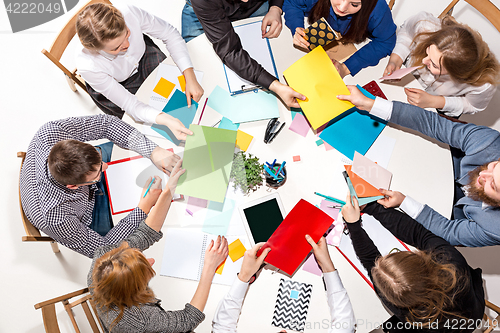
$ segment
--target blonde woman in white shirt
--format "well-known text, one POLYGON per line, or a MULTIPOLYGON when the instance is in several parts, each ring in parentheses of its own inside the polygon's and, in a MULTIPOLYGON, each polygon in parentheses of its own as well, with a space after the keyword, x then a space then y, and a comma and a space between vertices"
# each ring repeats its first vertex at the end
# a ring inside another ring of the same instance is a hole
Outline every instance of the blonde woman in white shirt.
POLYGON ((88 91, 97 106, 104 112, 121 118, 125 112, 137 121, 161 124, 167 126, 179 140, 184 140, 193 133, 188 129, 177 119, 140 102, 134 94, 147 77, 166 57, 163 53, 145 33, 163 41, 176 64, 185 77, 187 102, 190 107, 191 99, 199 101, 204 92, 196 79, 186 45, 179 33, 174 27, 167 22, 139 8, 132 6, 120 6, 119 9, 111 5, 99 3, 89 6, 81 12, 77 19, 76 28, 80 41, 83 47, 77 51, 76 63, 79 74, 85 79, 88 91))
POLYGON ((409 103, 423 108, 435 108, 446 115, 458 118, 461 114, 471 114, 483 111, 487 107, 495 92, 499 74, 499 66, 498 62, 486 43, 482 39, 480 34, 466 25, 458 23, 451 17, 447 17, 441 20, 426 12, 421 12, 406 20, 397 33, 397 42, 383 75, 388 75, 401 67, 404 62, 408 66, 421 66, 414 74, 424 89, 404 88, 409 103))

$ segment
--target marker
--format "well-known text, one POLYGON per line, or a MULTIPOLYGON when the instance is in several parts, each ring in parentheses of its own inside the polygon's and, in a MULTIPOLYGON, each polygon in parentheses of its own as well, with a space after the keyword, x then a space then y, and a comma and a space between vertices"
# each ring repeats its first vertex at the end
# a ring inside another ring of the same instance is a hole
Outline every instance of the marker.
POLYGON ((155 180, 154 176, 152 179, 152 180, 149 185, 143 197, 144 198, 146 196, 155 180))
POLYGON ((205 101, 204 106, 201 113, 198 123, 199 126, 206 106, 207 105, 208 97, 205 101))
MULTIPOLYGON (((280 174, 282 170, 282 169, 286 163, 286 161, 283 161, 283 162, 280 167, 277 173, 277 175, 281 175, 280 174)), ((284 177, 284 172, 283 175, 284 177)))
POLYGON ((269 167, 266 166, 268 165, 264 165, 264 168, 269 175, 270 175, 276 180, 278 179, 277 175, 273 173, 269 167))
POLYGON ((325 195, 322 194, 317 192, 315 192, 313 193, 324 198, 330 201, 332 201, 338 203, 342 205, 343 205, 347 204, 343 201, 339 199, 338 199, 325 195))

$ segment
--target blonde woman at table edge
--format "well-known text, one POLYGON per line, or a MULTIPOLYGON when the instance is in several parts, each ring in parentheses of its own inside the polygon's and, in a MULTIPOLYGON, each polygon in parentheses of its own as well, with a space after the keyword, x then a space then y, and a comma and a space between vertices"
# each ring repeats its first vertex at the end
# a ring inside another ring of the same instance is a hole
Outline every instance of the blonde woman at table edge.
POLYGON ((405 92, 409 103, 424 108, 436 108, 447 116, 458 117, 464 113, 476 113, 486 109, 495 92, 499 77, 500 66, 496 58, 478 32, 448 16, 441 20, 426 12, 421 12, 406 20, 398 32, 396 45, 384 71, 384 76, 389 75, 399 68, 406 62, 407 66, 420 66, 416 74, 418 80, 425 89, 406 88, 405 92))
POLYGON ((146 33, 163 41, 174 61, 185 77, 185 89, 188 107, 192 99, 199 101, 204 92, 202 88, 197 81, 185 42, 175 28, 167 22, 137 7, 124 5, 117 8, 109 4, 97 3, 87 7, 77 16, 76 29, 82 47, 77 50, 76 61, 78 72, 86 81, 87 90, 97 106, 105 113, 122 118, 125 112, 135 120, 147 123, 155 123, 167 126, 179 140, 184 140, 193 133, 184 126, 180 120, 155 109, 139 101, 135 94, 148 75, 167 57, 146 33))
POLYGON ((159 193, 155 207, 149 215, 128 238, 117 244, 105 246, 96 250, 90 271, 88 275, 88 285, 94 301, 97 307, 97 313, 104 327, 106 332, 185 332, 194 330, 205 318, 203 311, 206 304, 214 275, 217 267, 224 261, 228 254, 228 244, 226 238, 219 236, 215 242, 211 241, 205 253, 204 264, 200 280, 192 300, 186 304, 184 310, 172 311, 165 311, 148 285, 155 273, 152 267, 155 259, 148 259, 141 253, 162 238, 161 229, 169 209, 178 179, 185 171, 180 169, 181 159, 176 165, 163 192, 161 188, 161 179, 155 182, 149 191, 159 193))

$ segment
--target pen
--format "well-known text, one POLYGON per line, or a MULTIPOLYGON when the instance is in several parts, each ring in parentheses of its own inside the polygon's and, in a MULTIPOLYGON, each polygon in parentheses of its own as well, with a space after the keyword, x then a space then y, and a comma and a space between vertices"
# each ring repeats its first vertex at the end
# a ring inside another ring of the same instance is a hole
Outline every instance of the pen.
POLYGON ((280 167, 277 173, 278 177, 279 176, 282 170, 282 169, 286 163, 286 161, 283 161, 283 162, 280 167))
POLYGON ((220 120, 210 127, 214 127, 220 123, 222 119, 220 120))
POLYGON ((198 123, 198 125, 200 124, 205 108, 207 104, 208 98, 205 100, 204 106, 201 113, 198 123))
POLYGON ((317 192, 315 192, 313 193, 324 198, 330 201, 332 201, 338 203, 342 205, 343 205, 347 204, 343 201, 339 199, 338 199, 325 195, 322 194, 317 192))
POLYGON ((330 206, 327 206, 327 208, 341 208, 344 206, 342 205, 334 205, 330 206))
POLYGON ((146 196, 155 180, 154 176, 152 179, 152 180, 149 185, 143 197, 144 198, 146 196))
POLYGON ((278 179, 277 175, 273 173, 269 167, 266 166, 268 165, 264 165, 264 168, 269 175, 270 175, 276 180, 278 179))

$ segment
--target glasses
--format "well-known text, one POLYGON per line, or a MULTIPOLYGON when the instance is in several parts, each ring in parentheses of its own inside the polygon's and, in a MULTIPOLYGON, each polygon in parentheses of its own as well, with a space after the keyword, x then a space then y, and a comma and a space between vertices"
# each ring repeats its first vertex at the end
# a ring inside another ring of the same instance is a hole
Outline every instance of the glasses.
POLYGON ((96 149, 99 153, 101 158, 101 162, 99 170, 98 176, 95 180, 88 182, 81 183, 81 185, 92 185, 98 183, 101 179, 103 165, 102 158, 102 151, 101 147, 95 147, 96 149))

